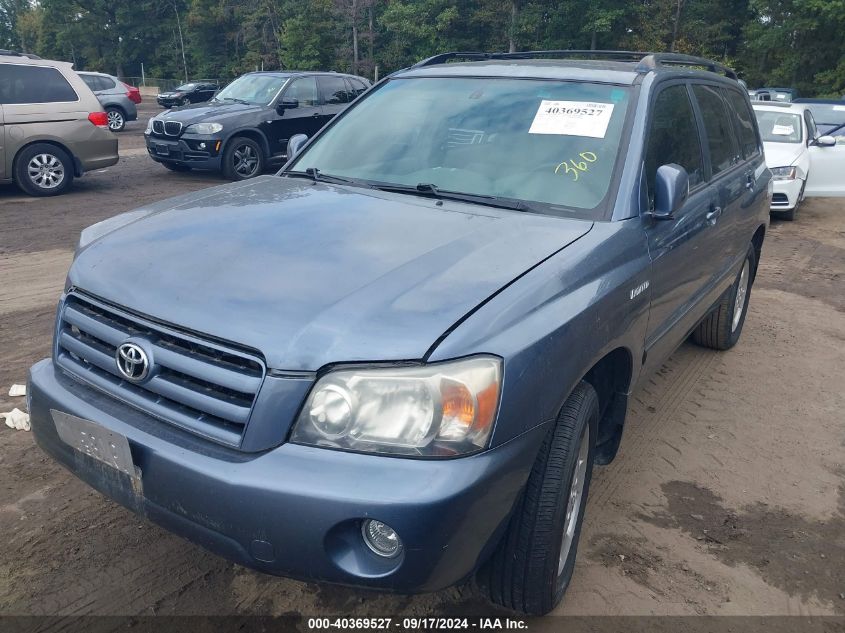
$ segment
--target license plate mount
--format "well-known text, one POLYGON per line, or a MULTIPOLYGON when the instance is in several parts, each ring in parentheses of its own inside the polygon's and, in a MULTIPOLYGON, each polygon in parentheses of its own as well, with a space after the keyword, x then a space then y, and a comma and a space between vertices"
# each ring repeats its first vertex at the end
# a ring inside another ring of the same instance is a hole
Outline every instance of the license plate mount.
POLYGON ((77 451, 111 467, 129 477, 135 492, 141 494, 141 470, 134 464, 128 439, 121 434, 111 431, 96 423, 52 408, 50 412, 58 434, 62 441, 77 451))

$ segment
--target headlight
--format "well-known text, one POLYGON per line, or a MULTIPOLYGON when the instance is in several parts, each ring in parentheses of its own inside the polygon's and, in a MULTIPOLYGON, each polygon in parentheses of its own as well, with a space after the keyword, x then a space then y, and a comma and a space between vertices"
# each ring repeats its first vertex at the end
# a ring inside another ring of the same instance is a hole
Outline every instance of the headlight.
POLYGON ((153 120, 156 117, 150 117, 152 118, 148 119, 147 125, 145 130, 145 134, 151 134, 152 130, 153 120))
POLYGON ((779 167, 771 168, 772 175, 774 180, 791 180, 795 179, 796 175, 796 167, 792 166, 790 167, 779 167))
POLYGON ((222 124, 216 123, 197 123, 188 126, 185 131, 187 133, 206 135, 214 134, 220 132, 223 128, 222 124))
POLYGON ((477 452, 487 445, 498 408, 501 378, 501 359, 489 356, 477 357, 420 367, 398 368, 343 369, 327 373, 313 387, 293 431, 291 442, 356 451, 427 457, 447 457, 477 452))

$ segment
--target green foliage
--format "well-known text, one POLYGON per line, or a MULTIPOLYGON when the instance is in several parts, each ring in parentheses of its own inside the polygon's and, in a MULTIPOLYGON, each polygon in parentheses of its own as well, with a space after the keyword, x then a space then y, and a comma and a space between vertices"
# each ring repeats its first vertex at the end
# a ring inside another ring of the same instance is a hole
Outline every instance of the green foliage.
POLYGON ((445 50, 523 50, 549 48, 673 50, 720 59, 735 66, 751 86, 773 85, 794 86, 804 95, 845 93, 845 0, 551 0, 19 0, 0 0, 0 46, 32 51, 43 56, 71 60, 80 68, 138 76, 143 62, 147 77, 228 79, 248 70, 278 68, 353 70, 357 42, 359 72, 371 75, 377 65, 381 75, 445 50))

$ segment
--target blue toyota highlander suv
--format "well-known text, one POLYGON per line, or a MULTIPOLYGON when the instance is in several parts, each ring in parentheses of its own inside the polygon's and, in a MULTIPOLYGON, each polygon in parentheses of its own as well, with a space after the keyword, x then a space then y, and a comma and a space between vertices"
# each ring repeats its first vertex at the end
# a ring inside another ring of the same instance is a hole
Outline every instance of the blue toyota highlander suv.
POLYGON ((236 562, 274 574, 405 592, 434 591, 477 574, 493 601, 517 611, 545 614, 558 603, 570 581, 593 465, 608 463, 618 451, 631 389, 688 337, 707 348, 730 349, 740 337, 768 220, 770 180, 750 103, 732 71, 708 60, 677 55, 554 51, 510 54, 454 53, 437 56, 384 79, 311 139, 291 138, 288 162, 278 174, 191 193, 106 220, 83 231, 58 309, 53 354, 30 369, 29 405, 35 437, 45 451, 96 489, 150 519, 236 562))

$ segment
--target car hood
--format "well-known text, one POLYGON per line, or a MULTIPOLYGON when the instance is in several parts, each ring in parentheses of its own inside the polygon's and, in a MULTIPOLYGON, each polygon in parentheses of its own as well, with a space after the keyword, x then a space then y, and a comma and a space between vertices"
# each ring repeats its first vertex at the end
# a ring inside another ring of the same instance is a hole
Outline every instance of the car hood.
POLYGON ((222 121, 228 118, 241 115, 247 112, 256 112, 262 110, 263 106, 251 104, 249 105, 231 102, 227 103, 218 103, 206 102, 181 107, 159 114, 156 118, 166 121, 180 121, 185 126, 198 122, 215 121, 222 121))
POLYGON ((194 193, 128 216, 131 222, 79 249, 69 275, 69 283, 80 290, 160 321, 259 350, 270 368, 313 371, 331 362, 412 360, 423 358, 442 335, 476 307, 532 267, 587 233, 593 223, 446 201, 440 207, 432 199, 317 183, 301 179, 266 176, 244 183, 230 184, 194 193))
POLYGON ((764 150, 767 168, 792 166, 807 148, 803 143, 786 143, 764 142, 764 150))

